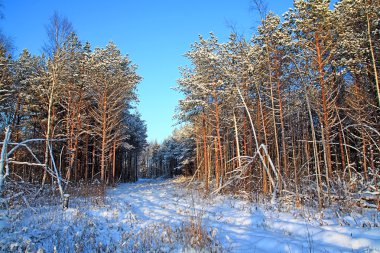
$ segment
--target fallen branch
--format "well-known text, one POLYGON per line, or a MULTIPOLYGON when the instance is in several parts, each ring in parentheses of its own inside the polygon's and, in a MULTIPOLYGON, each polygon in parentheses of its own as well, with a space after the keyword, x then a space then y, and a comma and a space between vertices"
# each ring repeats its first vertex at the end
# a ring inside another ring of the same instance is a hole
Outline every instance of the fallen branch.
MULTIPOLYGON (((31 142, 35 142, 46 141, 46 139, 30 139, 23 141, 19 143, 14 143, 10 142, 10 135, 11 133, 9 125, 6 129, 4 141, 0 143, 0 144, 4 144, 3 145, 0 158, 0 192, 1 194, 5 179, 9 174, 9 168, 8 164, 10 163, 22 165, 35 166, 44 167, 47 173, 49 173, 52 177, 57 179, 58 186, 60 191, 61 198, 62 200, 64 195, 62 187, 62 180, 58 172, 54 158, 52 150, 51 145, 48 146, 49 152, 51 159, 54 171, 52 171, 50 167, 40 161, 27 144, 31 142), (10 158, 13 153, 20 148, 24 148, 28 151, 35 161, 36 162, 31 162, 15 161, 10 158), (7 145, 16 145, 8 153, 7 151, 7 145), (4 167, 6 171, 4 175, 4 167)), ((65 139, 52 139, 51 141, 62 141, 65 139)))

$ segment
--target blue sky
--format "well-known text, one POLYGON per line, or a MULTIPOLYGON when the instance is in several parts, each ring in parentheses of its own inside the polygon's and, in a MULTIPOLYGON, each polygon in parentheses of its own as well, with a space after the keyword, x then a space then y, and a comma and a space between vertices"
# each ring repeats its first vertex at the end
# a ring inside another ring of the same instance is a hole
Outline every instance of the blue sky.
MULTIPOLYGON (((257 13, 250 9, 250 0, 129 0, 96 1, 81 0, 2 0, 5 19, 0 21, 0 26, 4 33, 12 38, 16 49, 16 55, 26 47, 34 54, 39 54, 46 38, 45 26, 55 10, 68 18, 82 41, 89 41, 93 47, 103 47, 110 41, 115 42, 123 54, 128 54, 134 63, 139 66, 138 73, 144 78, 139 87, 139 100, 138 109, 148 126, 148 139, 161 141, 169 135, 175 122, 172 118, 178 101, 182 96, 170 88, 176 86, 176 80, 180 77, 178 67, 188 64, 183 55, 198 38, 200 34, 206 36, 212 31, 222 41, 227 39, 231 30, 230 26, 233 25, 239 33, 243 34, 247 37, 251 37, 253 31, 252 27, 257 26, 259 19, 257 13)), ((269 9, 280 15, 292 6, 293 0, 273 0, 267 1, 269 9)))

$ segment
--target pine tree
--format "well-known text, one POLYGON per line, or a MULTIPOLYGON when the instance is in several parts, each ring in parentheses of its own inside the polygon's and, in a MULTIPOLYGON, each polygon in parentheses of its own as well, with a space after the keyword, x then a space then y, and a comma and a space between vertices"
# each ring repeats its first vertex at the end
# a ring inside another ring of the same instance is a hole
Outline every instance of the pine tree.
POLYGON ((127 102, 135 99, 135 87, 141 78, 136 74, 135 67, 127 57, 123 57, 120 52, 113 43, 109 43, 105 49, 95 49, 87 63, 87 74, 88 80, 86 80, 90 85, 89 96, 92 97, 95 108, 91 108, 90 114, 94 121, 93 130, 96 137, 101 144, 99 148, 100 156, 100 164, 101 180, 105 183, 108 169, 108 164, 110 156, 110 152, 114 146, 118 147, 125 136, 122 136, 124 126, 121 124, 123 120, 122 114, 127 102))

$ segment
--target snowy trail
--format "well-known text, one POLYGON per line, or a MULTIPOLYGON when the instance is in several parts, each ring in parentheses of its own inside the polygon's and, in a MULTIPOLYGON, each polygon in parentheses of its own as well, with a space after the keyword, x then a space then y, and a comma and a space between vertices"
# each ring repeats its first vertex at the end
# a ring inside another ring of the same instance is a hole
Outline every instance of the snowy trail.
MULTIPOLYGON (((371 222, 368 216, 357 216, 354 224, 347 226, 340 226, 337 219, 327 217, 322 222, 326 225, 320 226, 318 219, 314 217, 307 217, 312 221, 307 221, 301 216, 301 212, 296 211, 285 213, 261 208, 251 203, 225 196, 219 196, 203 199, 196 190, 184 189, 185 184, 177 180, 142 180, 134 184, 123 184, 114 189, 109 190, 108 194, 113 201, 131 206, 131 211, 136 215, 136 219, 143 226, 158 222, 174 226, 178 225, 189 220, 191 216, 202 217, 203 225, 217 233, 217 237, 222 243, 225 248, 235 252, 380 252, 380 228, 362 228, 363 224, 371 222)), ((379 215, 375 211, 374 215, 379 215)), ((345 220, 350 220, 348 216, 345 220)))
POLYGON ((362 213, 340 213, 340 218, 331 210, 325 210, 323 219, 319 218, 319 213, 312 210, 303 210, 291 209, 286 212, 281 212, 270 206, 262 206, 232 197, 219 195, 203 198, 197 190, 186 188, 188 182, 183 178, 166 180, 140 180, 135 183, 121 184, 114 188, 108 188, 105 198, 99 197, 88 198, 72 197, 69 209, 63 211, 60 205, 45 205, 28 208, 22 207, 0 212, 0 252, 36 252, 41 248, 45 252, 190 252, 198 251, 207 252, 225 251, 230 252, 263 252, 273 253, 290 252, 294 253, 313 252, 380 252, 380 230, 379 225, 380 213, 373 210, 367 210, 362 213), (192 244, 194 236, 187 228, 195 221, 201 224, 207 234, 202 238, 213 238, 201 246, 192 244))

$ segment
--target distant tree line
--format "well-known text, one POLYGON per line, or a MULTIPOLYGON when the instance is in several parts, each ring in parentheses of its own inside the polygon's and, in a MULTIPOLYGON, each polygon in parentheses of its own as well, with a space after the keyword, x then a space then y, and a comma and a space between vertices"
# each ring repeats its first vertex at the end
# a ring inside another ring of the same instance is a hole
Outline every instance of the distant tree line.
POLYGON ((192 66, 182 68, 182 76, 178 82, 178 89, 185 97, 179 104, 178 119, 191 125, 192 137, 195 144, 194 162, 198 179, 203 181, 206 192, 213 191, 233 190, 248 193, 260 193, 292 199, 298 206, 301 201, 315 201, 319 207, 325 206, 334 198, 341 196, 347 198, 353 194, 378 191, 380 179, 380 104, 379 83, 380 49, 380 3, 376 0, 341 0, 330 10, 330 0, 302 0, 294 2, 294 7, 283 15, 283 20, 273 13, 265 13, 259 1, 253 1, 262 15, 261 23, 252 39, 248 41, 232 33, 228 42, 221 43, 213 33, 208 39, 200 37, 198 42, 194 43, 186 55, 192 66))
POLYGON ((5 129, 9 125, 11 135, 8 150, 25 140, 35 140, 27 144, 31 151, 21 147, 6 160, 10 170, 9 179, 45 183, 55 180, 51 170, 56 167, 62 179, 68 182, 91 181, 97 179, 104 183, 114 183, 118 181, 137 181, 137 161, 146 141, 146 125, 132 105, 137 101, 136 87, 142 78, 136 73, 137 66, 131 62, 127 56, 122 55, 116 45, 111 42, 105 47, 92 49, 89 43, 82 43, 74 31, 70 22, 59 14, 54 14, 47 28, 48 40, 44 47, 44 54, 39 56, 31 55, 26 48, 15 60, 4 43, 0 43, 0 137, 3 141, 5 129), (32 166, 37 158, 43 166, 32 166))
POLYGON ((168 177, 172 177, 178 175, 184 175, 188 176, 194 174, 195 170, 195 143, 193 140, 193 132, 191 126, 184 126, 174 131, 172 135, 166 139, 160 144, 156 142, 150 142, 145 148, 140 157, 139 169, 140 176, 145 178, 168 177))

